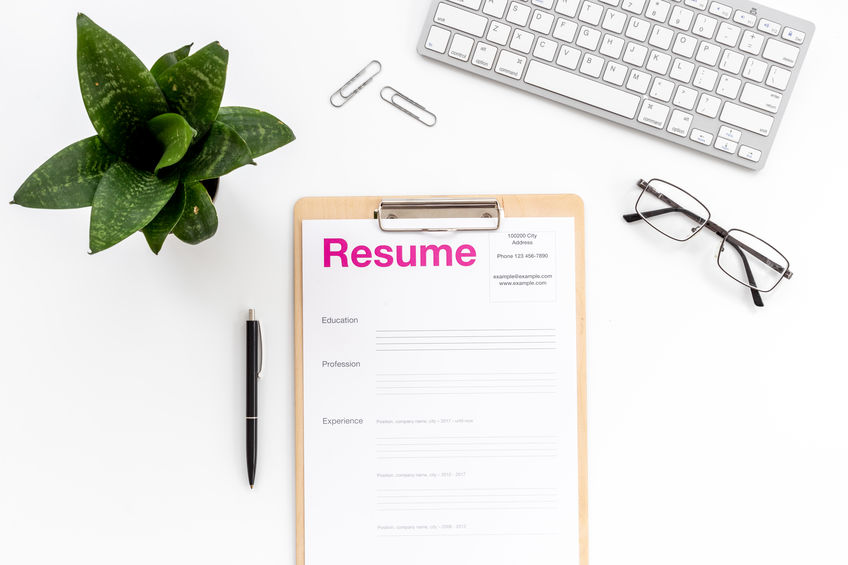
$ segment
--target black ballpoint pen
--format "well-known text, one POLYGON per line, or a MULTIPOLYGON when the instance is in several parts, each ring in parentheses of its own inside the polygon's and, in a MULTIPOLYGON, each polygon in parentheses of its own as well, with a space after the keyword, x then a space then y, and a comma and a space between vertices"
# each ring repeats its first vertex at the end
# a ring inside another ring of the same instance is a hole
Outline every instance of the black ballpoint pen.
POLYGON ((246 366, 246 451, 247 469, 250 488, 254 489, 257 455, 258 402, 258 382, 262 365, 262 341, 260 323, 256 321, 254 309, 250 309, 246 326, 246 347, 247 351, 246 366))

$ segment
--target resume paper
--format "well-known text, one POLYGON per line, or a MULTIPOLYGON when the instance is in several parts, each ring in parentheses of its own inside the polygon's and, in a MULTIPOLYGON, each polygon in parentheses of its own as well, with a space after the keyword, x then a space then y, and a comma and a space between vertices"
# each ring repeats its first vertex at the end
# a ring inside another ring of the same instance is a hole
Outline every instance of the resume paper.
POLYGON ((304 443, 305 557, 307 565, 367 564, 372 565, 565 564, 578 562, 578 452, 575 230, 573 218, 504 218, 497 232, 382 232, 374 220, 303 220, 304 443))

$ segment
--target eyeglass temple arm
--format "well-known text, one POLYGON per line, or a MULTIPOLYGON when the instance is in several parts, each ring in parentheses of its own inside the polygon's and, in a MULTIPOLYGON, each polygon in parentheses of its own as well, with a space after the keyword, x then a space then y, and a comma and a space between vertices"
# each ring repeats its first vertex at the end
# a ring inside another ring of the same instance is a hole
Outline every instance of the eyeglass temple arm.
POLYGON ((737 243, 739 242, 734 243, 733 238, 726 237, 725 242, 732 246, 737 251, 741 258, 745 269, 747 278, 749 282, 753 301, 757 307, 762 307, 764 306, 760 292, 756 288, 756 282, 751 269, 750 264, 745 254, 737 243))

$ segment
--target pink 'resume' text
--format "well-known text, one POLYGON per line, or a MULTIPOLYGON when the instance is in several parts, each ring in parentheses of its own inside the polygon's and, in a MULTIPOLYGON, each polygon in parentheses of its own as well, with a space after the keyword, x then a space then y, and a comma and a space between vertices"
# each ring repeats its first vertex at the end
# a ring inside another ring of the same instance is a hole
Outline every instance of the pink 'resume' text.
POLYGON ((468 244, 461 245, 454 250, 451 245, 414 245, 400 246, 379 245, 373 248, 363 245, 358 245, 349 250, 348 242, 342 238, 324 238, 324 267, 329 268, 335 266, 346 268, 350 266, 361 267, 375 266, 380 267, 389 267, 395 265, 402 267, 421 267, 458 266, 467 267, 473 265, 476 260, 476 251, 474 247, 468 244))

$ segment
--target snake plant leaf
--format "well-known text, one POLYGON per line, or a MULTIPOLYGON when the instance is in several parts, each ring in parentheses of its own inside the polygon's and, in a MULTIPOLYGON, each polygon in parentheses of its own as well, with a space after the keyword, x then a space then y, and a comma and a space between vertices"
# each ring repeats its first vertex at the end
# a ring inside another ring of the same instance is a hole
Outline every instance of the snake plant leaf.
POLYGON ((192 44, 188 44, 174 51, 167 53, 158 59, 150 69, 152 75, 157 79, 161 73, 189 55, 192 44))
POLYGON ((132 162, 141 162, 146 159, 151 145, 155 148, 155 142, 151 144, 146 126, 148 121, 158 115, 168 111, 167 102, 153 76, 131 50, 116 38, 98 26, 84 14, 79 14, 77 18, 78 45, 77 50, 78 74, 83 100, 92 124, 103 142, 114 152, 132 162))
POLYGON ((170 113, 164 113, 150 120, 147 125, 163 147, 163 153, 153 172, 157 172, 162 168, 176 164, 182 159, 191 144, 196 132, 181 115, 170 113))
POLYGON ((148 244, 153 253, 158 255, 166 239, 182 216, 186 200, 186 193, 183 185, 179 185, 171 198, 168 202, 151 222, 145 226, 142 230, 148 244))
POLYGON ((96 189, 103 175, 119 158, 107 148, 96 135, 77 142, 63 149, 50 158, 28 177, 15 194, 12 203, 31 208, 60 209, 81 208, 91 205, 96 189))
POLYGON ((234 129, 227 125, 219 122, 215 122, 203 144, 192 158, 186 160, 183 169, 183 182, 187 185, 203 180, 220 177, 246 164, 253 164, 250 149, 247 144, 234 129))
POLYGON ((216 120, 232 127, 247 144, 254 159, 260 156, 275 150, 293 141, 295 137, 291 129, 279 119, 268 113, 255 109, 243 107, 220 107, 216 120))
POLYGON ((90 225, 90 249, 92 253, 100 252, 116 244, 150 223, 168 202, 175 192, 178 182, 178 175, 171 175, 161 178, 154 174, 137 169, 125 161, 118 161, 103 176, 98 186, 93 199, 90 225))
POLYGON ((214 236, 218 227, 218 219, 215 207, 205 187, 199 182, 185 186, 186 198, 185 207, 181 218, 174 228, 173 233, 183 242, 195 245, 214 236))
POLYGON ((204 135, 209 129, 217 116, 225 87, 228 57, 228 51, 216 42, 210 44, 166 69, 157 77, 158 83, 172 111, 185 117, 191 126, 197 130, 199 136, 204 135))

